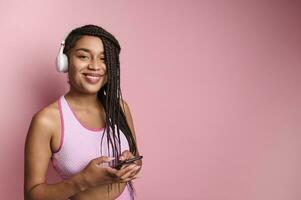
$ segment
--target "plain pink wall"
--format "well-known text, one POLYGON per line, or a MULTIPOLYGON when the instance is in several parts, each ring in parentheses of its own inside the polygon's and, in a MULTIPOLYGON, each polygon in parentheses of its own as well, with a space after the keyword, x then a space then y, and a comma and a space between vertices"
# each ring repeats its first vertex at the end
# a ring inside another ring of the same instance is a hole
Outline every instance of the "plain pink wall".
MULTIPOLYGON (((296 200, 301 198, 300 187, 301 180, 300 173, 301 157, 299 156, 301 140, 300 134, 301 102, 300 58, 301 42, 300 3, 296 1, 143 1, 136 0, 112 1, 57 1, 20 1, 0 1, 1 66, 2 76, 0 80, 1 94, 1 133, 0 199, 23 199, 23 183, 24 143, 31 118, 35 112, 52 102, 68 90, 66 76, 56 72, 54 62, 61 41, 72 28, 89 23, 94 23, 102 26, 115 35, 121 44, 121 80, 123 96, 129 103, 132 113, 141 153, 144 157, 144 166, 141 173, 141 178, 135 181, 138 199, 145 200, 161 199, 188 200, 296 200)), ((48 176, 49 182, 60 181, 50 164, 48 176)))

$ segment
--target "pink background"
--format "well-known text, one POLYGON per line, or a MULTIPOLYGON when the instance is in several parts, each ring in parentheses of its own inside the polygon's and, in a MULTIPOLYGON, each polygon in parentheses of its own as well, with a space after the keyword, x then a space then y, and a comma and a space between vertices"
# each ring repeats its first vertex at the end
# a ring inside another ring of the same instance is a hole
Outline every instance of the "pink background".
MULTIPOLYGON (((141 1, 137 0, 109 1, 80 1, 76 0, 58 1, 21 1, 0 1, 1 46, 0 51, 2 76, 0 80, 1 94, 1 134, 0 199, 23 199, 23 183, 24 143, 31 118, 35 112, 52 102, 68 90, 66 75, 58 74, 55 70, 54 61, 61 41, 72 28, 89 23, 94 23, 102 26, 115 35, 121 45, 121 79, 123 96, 129 103, 132 113, 140 150, 144 157, 144 166, 141 173, 141 178, 135 181, 138 199, 145 200, 161 199, 188 200, 294 200, 301 199, 301 158, 300 154, 301 84, 301 61, 300 57, 301 41, 300 1, 183 1, 141 1)), ((48 176, 49 182, 60 181, 50 164, 48 176)))

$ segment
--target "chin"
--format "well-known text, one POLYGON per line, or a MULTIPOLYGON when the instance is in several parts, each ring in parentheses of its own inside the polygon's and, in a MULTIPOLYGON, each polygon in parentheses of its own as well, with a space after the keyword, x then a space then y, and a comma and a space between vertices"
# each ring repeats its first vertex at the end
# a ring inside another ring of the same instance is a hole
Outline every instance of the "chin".
POLYGON ((82 85, 81 91, 88 94, 93 94, 98 92, 101 87, 99 86, 93 85, 95 86, 90 86, 84 85, 83 87, 82 85))
POLYGON ((87 92, 91 94, 96 94, 100 89, 100 87, 93 89, 88 89, 87 92))

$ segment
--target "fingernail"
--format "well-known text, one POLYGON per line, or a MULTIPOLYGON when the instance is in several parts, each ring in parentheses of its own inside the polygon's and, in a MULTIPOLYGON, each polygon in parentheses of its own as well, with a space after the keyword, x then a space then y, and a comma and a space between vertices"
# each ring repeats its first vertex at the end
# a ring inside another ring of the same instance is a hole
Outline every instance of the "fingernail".
POLYGON ((122 156, 120 156, 119 160, 123 160, 126 159, 122 156))

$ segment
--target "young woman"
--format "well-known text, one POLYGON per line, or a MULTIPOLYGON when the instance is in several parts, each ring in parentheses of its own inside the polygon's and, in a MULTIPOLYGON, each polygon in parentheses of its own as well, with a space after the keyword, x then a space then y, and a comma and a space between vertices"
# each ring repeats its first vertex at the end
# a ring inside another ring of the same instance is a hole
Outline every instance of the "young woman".
POLYGON ((33 116, 25 142, 25 158, 24 199, 29 200, 84 200, 133 199, 134 195, 132 181, 141 169, 142 161, 138 160, 129 164, 125 164, 120 168, 113 167, 119 162, 139 156, 133 122, 128 103, 122 99, 120 87, 120 77, 119 54, 121 49, 118 42, 113 35, 97 25, 86 25, 73 29, 62 44, 59 56, 57 69, 61 72, 68 72, 68 82, 71 88, 66 94, 62 95, 54 102, 42 109, 33 116), (54 184, 46 184, 46 177, 49 161, 62 178, 62 181, 54 184))

